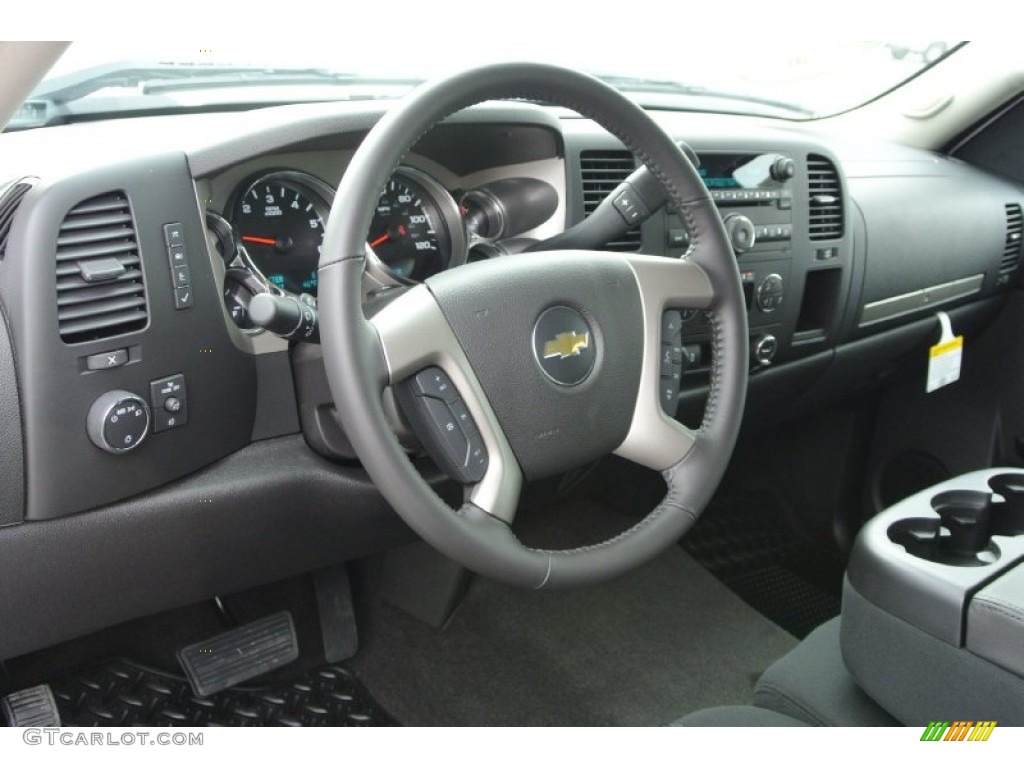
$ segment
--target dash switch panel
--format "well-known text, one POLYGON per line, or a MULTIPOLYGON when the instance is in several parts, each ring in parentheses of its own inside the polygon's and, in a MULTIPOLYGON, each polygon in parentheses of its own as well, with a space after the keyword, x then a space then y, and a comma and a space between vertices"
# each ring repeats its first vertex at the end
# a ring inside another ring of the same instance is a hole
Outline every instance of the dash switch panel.
POLYGON ((150 382, 150 401, 152 405, 152 431, 156 433, 182 426, 187 423, 188 415, 188 403, 185 379, 184 374, 178 374, 150 382))

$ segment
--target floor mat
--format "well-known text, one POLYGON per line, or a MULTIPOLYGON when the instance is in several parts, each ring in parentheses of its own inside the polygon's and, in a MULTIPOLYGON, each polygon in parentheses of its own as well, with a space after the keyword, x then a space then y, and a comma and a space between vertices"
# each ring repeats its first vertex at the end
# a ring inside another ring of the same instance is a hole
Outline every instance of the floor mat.
MULTIPOLYGON (((407 725, 660 725, 702 707, 751 701, 754 683, 765 668, 795 645, 795 640, 732 594, 676 546, 654 561, 613 582, 591 588, 548 592, 516 589, 478 578, 445 629, 436 630, 385 603, 376 602, 365 608, 361 650, 351 664, 380 703, 407 725)), ((575 510, 551 512, 558 522, 593 531, 626 527, 631 520, 583 503, 575 510), (618 518, 614 525, 605 525, 611 514, 618 518)))
POLYGON ((682 548, 749 605, 801 640, 816 627, 840 613, 844 564, 838 556, 815 548, 797 537, 783 519, 777 503, 768 495, 750 495, 715 502, 707 509, 694 527, 681 541, 682 548))
POLYGON ((240 686, 206 697, 195 696, 186 680, 121 660, 114 660, 83 672, 70 675, 50 683, 55 695, 63 724, 77 726, 356 726, 397 726, 396 721, 371 698, 356 678, 344 667, 332 665, 307 673, 288 683, 248 687, 240 686))

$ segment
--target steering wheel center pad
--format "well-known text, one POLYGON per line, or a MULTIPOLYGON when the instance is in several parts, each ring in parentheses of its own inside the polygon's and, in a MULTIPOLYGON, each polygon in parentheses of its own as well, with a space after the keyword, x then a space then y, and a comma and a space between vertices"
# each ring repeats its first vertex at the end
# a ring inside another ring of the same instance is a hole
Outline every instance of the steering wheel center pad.
POLYGON ((638 394, 645 333, 639 292, 633 272, 623 260, 591 260, 590 254, 550 253, 481 262, 440 274, 426 281, 482 385, 526 479, 534 479, 564 471, 609 454, 622 443, 628 432, 638 394), (576 385, 558 384, 546 375, 541 365, 547 365, 555 375, 587 356, 593 356, 593 369, 576 385), (573 310, 586 322, 577 331, 556 315, 548 330, 537 322, 546 311, 561 307, 573 310), (558 342, 570 344, 561 350, 558 342))

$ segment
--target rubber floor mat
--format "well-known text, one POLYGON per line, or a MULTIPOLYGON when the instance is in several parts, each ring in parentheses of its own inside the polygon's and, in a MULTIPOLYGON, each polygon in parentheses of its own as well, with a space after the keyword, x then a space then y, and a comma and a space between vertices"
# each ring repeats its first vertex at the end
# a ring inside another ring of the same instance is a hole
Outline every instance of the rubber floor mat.
POLYGON ((681 542, 682 547, 702 565, 744 601, 791 634, 801 639, 821 624, 839 614, 844 565, 838 554, 817 549, 796 536, 784 520, 772 496, 759 494, 715 501, 681 542))
POLYGON ((352 673, 340 665, 325 666, 289 682, 263 686, 238 686, 204 698, 196 696, 185 679, 155 671, 121 659, 51 682, 63 724, 78 726, 133 726, 137 725, 183 727, 219 726, 393 726, 399 724, 373 700, 352 673))

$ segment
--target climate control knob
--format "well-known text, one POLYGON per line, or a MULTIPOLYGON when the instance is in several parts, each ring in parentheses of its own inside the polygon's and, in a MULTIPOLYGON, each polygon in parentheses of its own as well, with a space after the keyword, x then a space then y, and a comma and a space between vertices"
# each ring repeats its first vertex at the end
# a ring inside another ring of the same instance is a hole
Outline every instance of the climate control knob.
POLYGON ((774 273, 767 276, 761 281, 756 290, 756 300, 758 308, 765 313, 769 313, 774 311, 782 304, 784 291, 784 285, 782 277, 774 273))
POLYGON ((723 218, 723 222, 732 247, 736 254, 740 254, 749 250, 755 245, 756 239, 755 227, 749 218, 741 214, 732 213, 723 218))
POLYGON ((148 404, 139 396, 125 390, 114 390, 101 395, 91 406, 87 419, 87 432, 91 440, 98 448, 113 454, 123 454, 137 447, 148 435, 150 427, 150 413, 148 404))

